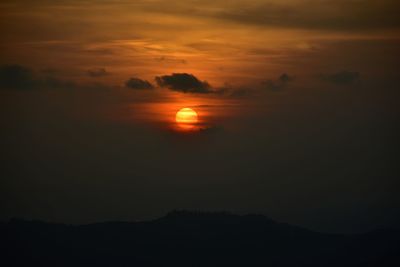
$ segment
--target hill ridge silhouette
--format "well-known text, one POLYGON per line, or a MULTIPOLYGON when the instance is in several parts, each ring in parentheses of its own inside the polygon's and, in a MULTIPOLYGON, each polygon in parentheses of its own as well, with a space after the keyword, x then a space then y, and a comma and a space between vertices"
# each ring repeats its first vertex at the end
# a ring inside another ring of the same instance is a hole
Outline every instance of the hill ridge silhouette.
POLYGON ((264 215, 251 214, 239 215, 227 212, 214 212, 174 210, 162 217, 154 220, 135 222, 108 222, 80 225, 74 225, 58 223, 50 223, 34 220, 14 219, 0 225, 0 244, 6 266, 176 266, 350 266, 396 266, 392 263, 400 263, 399 256, 400 232, 396 230, 386 230, 354 235, 345 235, 321 233, 285 223, 277 222, 264 215))

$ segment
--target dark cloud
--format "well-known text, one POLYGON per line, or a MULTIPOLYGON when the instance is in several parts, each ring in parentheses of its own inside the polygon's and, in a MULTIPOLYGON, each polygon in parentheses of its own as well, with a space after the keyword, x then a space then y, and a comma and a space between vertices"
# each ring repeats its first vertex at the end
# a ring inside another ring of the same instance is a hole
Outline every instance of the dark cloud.
POLYGON ((236 89, 231 92, 229 96, 233 98, 241 98, 248 97, 252 95, 252 91, 246 88, 239 88, 241 89, 236 89))
POLYGON ((160 87, 165 87, 171 90, 186 93, 204 93, 202 94, 213 93, 211 86, 205 81, 200 81, 198 78, 191 74, 185 73, 174 73, 171 75, 158 76, 155 78, 157 83, 160 87))
POLYGON ((223 87, 215 88, 213 89, 213 93, 220 96, 226 95, 227 92, 229 92, 230 88, 225 86, 223 87))
POLYGON ((105 86, 93 85, 87 86, 79 85, 69 80, 65 80, 61 79, 56 76, 56 72, 52 71, 45 71, 37 72, 27 67, 19 65, 5 65, 0 67, 0 90, 4 90, 25 91, 29 90, 52 89, 75 89, 93 87, 103 88, 105 86))
POLYGON ((229 83, 224 83, 226 84, 222 87, 218 87, 213 90, 214 94, 221 96, 225 96, 231 98, 245 98, 250 97, 254 95, 254 90, 247 87, 241 86, 235 86, 229 83))
POLYGON ((174 63, 187 64, 187 61, 184 59, 183 59, 172 57, 160 56, 162 57, 159 57, 155 58, 156 61, 164 63, 174 63))
POLYGON ((318 77, 324 81, 332 83, 336 85, 349 85, 353 84, 358 81, 359 81, 361 75, 357 72, 347 71, 336 72, 338 73, 328 74, 322 74, 318 77))
POLYGON ((33 71, 23 66, 17 65, 6 65, 0 67, 0 89, 19 90, 26 90, 33 89, 38 87, 40 83, 34 76, 33 71))
POLYGON ((283 83, 286 83, 294 80, 294 78, 285 73, 283 74, 279 77, 279 81, 283 83))
POLYGON ((140 90, 147 90, 152 89, 154 88, 152 84, 149 82, 148 81, 133 77, 127 81, 125 82, 125 86, 131 89, 140 90))
POLYGON ((267 80, 263 82, 262 83, 267 90, 274 91, 279 91, 286 87, 288 83, 293 81, 295 79, 292 77, 285 73, 281 74, 276 80, 267 80))
POLYGON ((221 87, 213 88, 213 92, 215 95, 228 97, 229 98, 238 98, 238 99, 242 98, 246 98, 254 96, 257 90, 253 90, 255 89, 250 87, 240 85, 238 86, 227 82, 221 87))
POLYGON ((80 86, 76 84, 72 81, 66 80, 62 80, 56 77, 48 76, 41 80, 39 80, 42 88, 51 89, 76 89, 80 87, 80 86))
POLYGON ((96 69, 91 69, 87 71, 87 74, 91 77, 102 77, 106 76, 110 74, 105 68, 94 68, 96 69))

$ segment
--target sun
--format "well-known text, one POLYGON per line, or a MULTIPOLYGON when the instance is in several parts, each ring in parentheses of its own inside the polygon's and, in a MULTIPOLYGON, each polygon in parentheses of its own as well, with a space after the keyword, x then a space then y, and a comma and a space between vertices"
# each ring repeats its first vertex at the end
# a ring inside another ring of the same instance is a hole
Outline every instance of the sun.
POLYGON ((181 108, 176 114, 175 121, 180 125, 192 125, 197 123, 198 121, 198 117, 197 112, 190 108, 181 108))

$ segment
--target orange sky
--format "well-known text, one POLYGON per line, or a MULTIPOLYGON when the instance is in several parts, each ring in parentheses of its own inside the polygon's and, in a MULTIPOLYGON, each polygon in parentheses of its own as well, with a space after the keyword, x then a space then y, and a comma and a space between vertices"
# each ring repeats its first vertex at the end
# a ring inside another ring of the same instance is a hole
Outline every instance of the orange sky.
POLYGON ((261 98, 268 98, 268 86, 273 90, 283 87, 278 79, 286 72, 298 87, 308 87, 317 82, 315 77, 322 74, 328 75, 342 71, 359 72, 369 79, 389 79, 397 75, 399 34, 400 24, 395 11, 398 7, 398 2, 393 0, 373 1, 263 0, 237 0, 228 2, 220 0, 161 1, 157 0, 120 1, 94 0, 83 1, 68 0, 56 1, 38 0, 26 7, 27 0, 12 1, 2 1, 0 8, 2 34, 0 38, 0 64, 18 64, 32 69, 37 76, 54 78, 91 87, 100 86, 114 88, 124 97, 145 103, 155 103, 153 112, 166 103, 170 103, 167 114, 175 112, 180 106, 231 105, 244 104, 245 100, 238 101, 237 98, 252 98, 257 102, 261 98), (127 89, 124 93, 125 82, 132 77, 148 81, 157 87, 154 77, 174 73, 188 73, 209 84, 213 90, 224 93, 203 95, 175 93, 165 89, 157 88, 150 94, 127 89))
MULTIPOLYGON (((17 63, 37 69, 55 69, 61 76, 80 81, 93 81, 86 74, 88 69, 104 68, 113 75, 103 77, 100 81, 120 86, 128 77, 135 76, 152 81, 154 76, 176 72, 191 73, 215 86, 223 86, 227 83, 237 86, 257 85, 264 79, 273 78, 285 72, 301 75, 326 67, 325 60, 334 60, 329 65, 336 65, 340 68, 346 68, 351 62, 340 57, 348 57, 356 51, 340 51, 340 55, 328 55, 332 46, 356 43, 368 45, 375 42, 382 43, 399 39, 399 24, 395 10, 398 6, 397 1, 390 0, 378 1, 358 1, 276 0, 230 1, 228 6, 225 1, 161 1, 157 0, 121 1, 76 1, 72 0, 52 1, 40 0, 26 8, 26 0, 3 1, 0 5, 2 36, 0 58, 2 63, 17 63), (307 70, 302 66, 307 63, 307 70)), ((369 57, 380 57, 370 53, 369 57)))

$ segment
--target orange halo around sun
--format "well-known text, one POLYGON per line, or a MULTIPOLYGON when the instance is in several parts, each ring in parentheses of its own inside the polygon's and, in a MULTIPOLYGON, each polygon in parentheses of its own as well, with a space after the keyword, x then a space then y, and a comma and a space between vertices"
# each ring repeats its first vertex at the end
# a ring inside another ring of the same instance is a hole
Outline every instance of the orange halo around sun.
POLYGON ((189 108, 181 108, 176 114, 176 115, 175 119, 178 124, 178 125, 187 126, 193 125, 197 123, 198 121, 198 116, 196 112, 193 109, 189 108))

